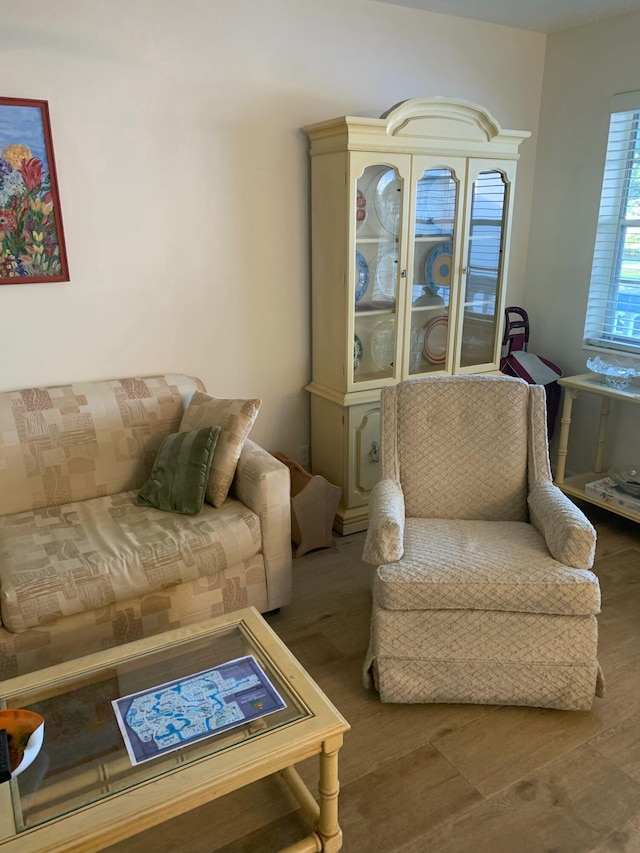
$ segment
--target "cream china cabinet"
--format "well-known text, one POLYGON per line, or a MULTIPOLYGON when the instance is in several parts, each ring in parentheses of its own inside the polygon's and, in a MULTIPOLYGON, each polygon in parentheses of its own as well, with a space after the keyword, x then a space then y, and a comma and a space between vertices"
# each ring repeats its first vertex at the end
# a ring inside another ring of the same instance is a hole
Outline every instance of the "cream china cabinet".
POLYGON ((530 133, 504 130, 484 108, 464 101, 437 97, 407 100, 377 119, 344 117, 305 127, 311 142, 312 239, 312 381, 308 388, 312 398, 312 469, 344 490, 335 525, 342 534, 366 528, 368 495, 379 478, 379 397, 382 386, 422 375, 489 372, 499 368, 511 215, 519 145, 530 133))

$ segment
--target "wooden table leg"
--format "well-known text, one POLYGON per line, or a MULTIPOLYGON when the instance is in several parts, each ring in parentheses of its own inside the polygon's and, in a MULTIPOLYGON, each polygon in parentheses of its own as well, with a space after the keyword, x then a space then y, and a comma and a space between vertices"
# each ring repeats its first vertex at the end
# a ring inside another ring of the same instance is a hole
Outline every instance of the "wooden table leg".
POLYGON ((573 402, 580 392, 569 388, 565 388, 564 400, 561 421, 557 459, 557 467, 555 479, 556 484, 561 485, 564 483, 568 443, 569 432, 571 421, 571 415, 573 402))
POLYGON ((338 767, 338 754, 342 741, 341 737, 338 743, 328 741, 324 742, 320 758, 319 799, 319 812, 318 832, 323 841, 323 850, 332 853, 341 849, 342 845, 342 834, 338 821, 338 798, 339 790, 338 767))
POLYGON ((315 830, 310 836, 288 847, 279 853, 311 853, 315 851, 322 853, 337 853, 342 847, 342 833, 338 821, 338 795, 339 791, 338 768, 338 753, 343 741, 341 736, 322 742, 322 749, 319 755, 320 766, 319 771, 318 804, 293 766, 282 769, 280 775, 296 798, 305 817, 315 830))
POLYGON ((599 426, 599 430, 596 449, 594 472, 603 472, 603 459, 606 442, 606 438, 608 422, 608 418, 610 409, 610 397, 601 396, 601 405, 599 426))

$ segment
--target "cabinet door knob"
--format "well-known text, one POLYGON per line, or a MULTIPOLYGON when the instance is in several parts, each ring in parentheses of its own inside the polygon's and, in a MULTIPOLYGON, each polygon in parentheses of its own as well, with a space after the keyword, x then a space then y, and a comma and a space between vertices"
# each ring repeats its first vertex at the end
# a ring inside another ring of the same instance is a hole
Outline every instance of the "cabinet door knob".
POLYGON ((380 461, 380 443, 377 441, 373 441, 371 445, 371 450, 370 448, 369 456, 372 462, 377 463, 380 461))

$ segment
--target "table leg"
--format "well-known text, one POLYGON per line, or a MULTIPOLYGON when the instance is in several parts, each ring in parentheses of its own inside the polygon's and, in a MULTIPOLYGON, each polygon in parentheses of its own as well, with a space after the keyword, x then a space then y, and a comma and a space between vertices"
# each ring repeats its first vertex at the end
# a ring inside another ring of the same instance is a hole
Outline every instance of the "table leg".
POLYGON ((342 736, 323 742, 319 757, 320 763, 318 792, 320 797, 318 804, 293 766, 282 769, 280 774, 299 803, 304 816, 314 828, 314 832, 306 838, 284 849, 279 853, 337 853, 342 847, 342 833, 338 821, 338 795, 339 791, 338 770, 338 755, 342 740, 342 736))
POLYGON ((338 756, 340 744, 334 748, 329 742, 324 742, 320 758, 319 799, 319 812, 318 832, 323 841, 323 850, 332 853, 339 851, 342 846, 342 834, 338 821, 338 797, 339 791, 338 768, 338 756))
POLYGON ((598 437, 597 441, 594 471, 600 473, 603 469, 603 459, 606 442, 606 438, 608 422, 608 418, 610 409, 610 398, 603 396, 601 399, 601 405, 598 437))
POLYGON ((571 421, 571 415, 573 402, 580 392, 569 388, 565 388, 564 400, 561 421, 561 426, 559 438, 556 475, 555 481, 559 486, 564 483, 568 443, 569 432, 571 421))

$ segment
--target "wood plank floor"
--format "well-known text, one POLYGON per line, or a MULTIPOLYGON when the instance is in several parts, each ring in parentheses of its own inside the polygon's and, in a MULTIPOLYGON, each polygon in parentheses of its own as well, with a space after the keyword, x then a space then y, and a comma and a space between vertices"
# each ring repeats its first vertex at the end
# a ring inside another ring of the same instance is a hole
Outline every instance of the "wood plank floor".
MULTIPOLYGON (((591 712, 567 712, 527 708, 460 705, 384 705, 361 685, 361 667, 368 641, 372 568, 360 562, 364 533, 338 539, 338 548, 314 552, 294 561, 293 605, 266 618, 351 724, 340 758, 340 819, 347 853, 640 853, 640 525, 586 504, 582 507, 599 530, 595 569, 602 583, 603 607, 600 619, 600 657, 607 685, 606 697, 595 700, 591 712)), ((111 853, 270 853, 308 833, 288 792, 278 779, 270 778, 109 848, 111 853)), ((297 768, 314 791, 317 763, 314 759, 297 768)))

